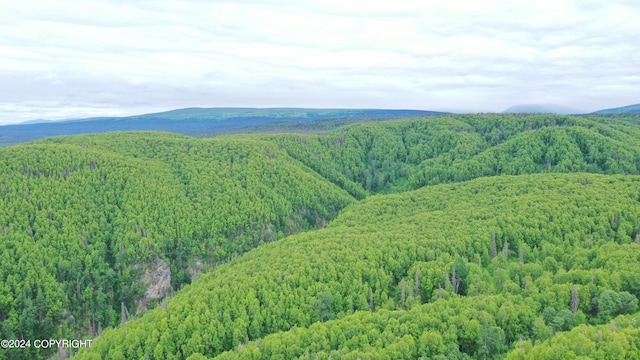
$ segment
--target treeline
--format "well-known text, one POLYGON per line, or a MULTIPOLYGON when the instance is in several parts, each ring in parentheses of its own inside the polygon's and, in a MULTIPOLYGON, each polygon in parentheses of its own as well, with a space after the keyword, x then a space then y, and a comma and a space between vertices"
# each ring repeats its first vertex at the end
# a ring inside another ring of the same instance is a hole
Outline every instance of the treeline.
POLYGON ((608 323, 613 316, 636 311, 640 292, 640 246, 638 236, 640 221, 640 177, 583 174, 543 174, 485 178, 463 183, 434 186, 400 194, 371 197, 344 210, 326 229, 298 234, 254 250, 208 274, 186 287, 166 304, 97 338, 89 350, 78 353, 78 358, 137 358, 176 359, 201 356, 229 358, 411 358, 424 357, 457 358, 502 356, 525 340, 538 344, 580 324, 608 323))
MULTIPOLYGON (((52 139, 35 144, 0 149, 0 319, 0 337, 4 339, 40 339, 94 336, 153 306, 165 295, 181 288, 199 275, 261 244, 271 242, 300 231, 323 227, 340 209, 355 201, 351 196, 292 159, 275 145, 251 139, 195 139, 167 134, 122 133, 52 139), (145 290, 150 283, 161 287, 159 293, 149 294, 145 290), (164 279, 151 276, 156 270, 163 274, 164 279)), ((9 350, 0 354, 12 359, 45 356, 48 351, 31 348, 24 351, 9 350)))
POLYGON ((372 123, 361 123, 343 127, 321 134, 289 134, 264 136, 285 148, 290 155, 301 161, 358 198, 362 198, 368 193, 385 193, 416 189, 425 185, 464 181, 485 176, 527 174, 545 172, 587 172, 609 174, 638 174, 640 170, 640 128, 629 118, 569 117, 570 116, 506 114, 502 115, 462 115, 440 116, 427 120, 419 119, 372 123))

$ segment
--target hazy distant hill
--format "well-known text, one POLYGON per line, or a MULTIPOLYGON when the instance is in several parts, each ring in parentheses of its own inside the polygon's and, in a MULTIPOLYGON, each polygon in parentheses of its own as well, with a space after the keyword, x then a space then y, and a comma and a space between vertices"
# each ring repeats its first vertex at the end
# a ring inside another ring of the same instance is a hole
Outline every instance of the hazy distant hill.
POLYGON ((39 119, 33 119, 35 120, 30 120, 20 123, 20 125, 36 124, 43 123, 49 123, 54 122, 57 120, 39 119))
POLYGON ((561 115, 576 114, 581 112, 565 107, 557 105, 551 104, 522 104, 520 105, 516 105, 508 108, 502 113, 536 113, 559 114, 561 115))
POLYGON ((592 113, 595 114, 611 114, 632 113, 640 113, 640 104, 634 104, 636 105, 631 105, 622 107, 606 109, 600 110, 592 113))
POLYGON ((13 125, 0 126, 0 146, 24 142, 51 136, 118 131, 149 130, 168 131, 191 135, 208 134, 278 121, 291 121, 300 122, 324 119, 379 119, 414 116, 436 115, 440 112, 413 110, 349 109, 321 109, 287 108, 189 108, 157 113, 123 117, 103 117, 62 121, 34 123, 30 122, 13 125))

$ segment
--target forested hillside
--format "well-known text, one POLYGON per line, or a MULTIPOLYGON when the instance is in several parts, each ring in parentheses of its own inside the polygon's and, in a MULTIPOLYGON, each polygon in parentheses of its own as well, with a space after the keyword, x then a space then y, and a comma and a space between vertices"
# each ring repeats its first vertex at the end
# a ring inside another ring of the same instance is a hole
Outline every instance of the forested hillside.
MULTIPOLYGON (((527 358, 531 355, 562 351, 554 340, 588 335, 605 358, 611 346, 628 358, 638 351, 626 341, 635 334, 634 317, 613 318, 637 312, 640 284, 640 118, 629 114, 612 117, 501 114, 497 115, 452 115, 390 121, 322 124, 306 128, 304 133, 252 133, 198 139, 170 133, 130 132, 58 137, 0 149, 0 254, 0 334, 4 339, 96 338, 90 350, 79 353, 78 358, 175 358, 383 358, 527 358), (599 335, 606 325, 614 335, 599 335)), ((46 358, 53 351, 33 348, 0 351, 0 358, 46 358)))
POLYGON ((458 184, 433 186, 402 194, 371 197, 347 209, 325 229, 294 235, 259 248, 201 277, 163 306, 96 339, 90 350, 80 353, 79 359, 90 358, 186 358, 195 354, 225 358, 389 358, 393 359, 444 356, 459 358, 504 354, 526 338, 538 345, 554 335, 584 323, 608 323, 614 315, 637 312, 640 292, 640 245, 638 241, 640 177, 579 174, 542 174, 485 178, 458 184), (610 307, 608 297, 617 299, 610 307))
POLYGON ((391 122, 363 123, 347 126, 321 134, 287 134, 266 136, 284 148, 294 157, 359 198, 364 197, 366 193, 384 193, 415 189, 425 185, 462 181, 484 176, 525 174, 541 172, 589 172, 611 174, 638 174, 640 170, 640 129, 637 125, 638 117, 612 118, 509 114, 505 115, 469 115, 441 116, 427 120, 406 120, 391 122))
MULTIPOLYGON (((65 139, 56 139, 56 143, 16 146, 0 150, 0 279, 0 296, 1 334, 3 339, 22 338, 26 339, 96 335, 104 328, 117 325, 125 318, 145 310, 165 295, 179 289, 200 273, 263 243, 273 241, 303 230, 323 227, 340 209, 354 201, 349 195, 288 156, 275 145, 256 140, 196 139, 167 134, 139 133, 123 133, 72 138, 66 143, 65 139)), ((36 354, 22 354, 29 359, 36 354)))

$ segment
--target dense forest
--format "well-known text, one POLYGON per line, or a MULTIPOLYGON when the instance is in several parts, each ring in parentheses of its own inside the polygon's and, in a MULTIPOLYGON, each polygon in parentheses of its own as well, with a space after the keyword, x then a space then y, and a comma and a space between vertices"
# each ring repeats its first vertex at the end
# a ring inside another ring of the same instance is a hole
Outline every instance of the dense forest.
MULTIPOLYGON (((0 149, 0 273, 0 335, 4 338, 95 338, 91 348, 80 351, 76 358, 238 359, 305 358, 383 359, 550 358, 549 354, 571 354, 601 358, 631 358, 639 352, 637 316, 640 287, 640 176, 640 131, 638 116, 589 117, 511 114, 507 115, 447 115, 418 119, 353 123, 310 124, 301 132, 240 134, 201 139, 168 133, 130 132, 58 137, 0 149), (585 349, 572 346, 578 338, 590 343, 585 349)), ((51 349, 11 349, 0 352, 0 359, 50 357, 51 349)))
POLYGON ((638 174, 640 167, 640 129, 637 125, 637 117, 608 118, 602 117, 580 117, 512 114, 508 115, 469 115, 441 116, 426 120, 407 120, 391 122, 364 123, 347 126, 321 134, 283 134, 266 137, 286 149, 290 155, 348 191, 358 199, 369 193, 384 193, 415 189, 427 185, 463 181, 485 176, 526 174, 544 172, 586 172, 612 174, 638 174))
POLYGON ((0 287, 0 309, 3 338, 47 338, 55 336, 97 335, 103 328, 119 324, 123 318, 123 309, 133 315, 142 311, 164 295, 180 288, 198 274, 265 242, 271 242, 300 231, 324 226, 340 209, 355 201, 348 194, 289 157, 275 145, 253 140, 210 139, 198 141, 176 135, 141 133, 122 133, 83 137, 84 144, 31 144, 0 149, 0 269, 3 281, 0 287), (111 151, 92 144, 102 142, 118 149, 111 151), (155 293, 144 293, 147 284, 159 287, 155 293))
POLYGON ((440 185, 395 195, 375 196, 344 210, 326 229, 294 235, 257 249, 205 275, 175 295, 170 302, 115 330, 106 331, 80 358, 185 358, 195 354, 233 358, 289 359, 294 358, 412 358, 444 355, 448 358, 482 357, 507 352, 526 339, 537 345, 574 326, 607 323, 616 315, 637 312, 640 292, 640 244, 636 243, 640 218, 640 177, 575 174, 541 174, 485 178, 454 185, 440 185))

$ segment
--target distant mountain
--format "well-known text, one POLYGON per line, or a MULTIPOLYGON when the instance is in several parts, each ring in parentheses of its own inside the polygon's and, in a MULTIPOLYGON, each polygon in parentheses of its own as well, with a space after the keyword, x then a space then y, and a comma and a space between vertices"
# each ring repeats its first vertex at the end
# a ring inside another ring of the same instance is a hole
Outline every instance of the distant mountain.
POLYGON ((631 105, 622 107, 606 109, 600 110, 592 113, 595 114, 613 114, 634 113, 640 113, 640 104, 634 104, 636 105, 631 105))
POLYGON ((520 104, 508 108, 502 113, 547 113, 564 115, 580 113, 580 112, 563 106, 551 104, 520 104))
POLYGON ((49 123, 56 121, 57 120, 39 119, 33 119, 35 120, 30 120, 19 123, 22 125, 32 124, 49 123))
POLYGON ((398 117, 439 114, 439 112, 416 110, 363 109, 322 109, 300 108, 222 108, 189 108, 172 110, 164 112, 155 113, 122 117, 102 117, 72 120, 70 121, 77 122, 104 120, 118 120, 122 121, 141 120, 154 120, 161 119, 165 120, 184 121, 198 120, 219 121, 233 119, 244 119, 248 118, 257 119, 272 119, 283 120, 283 119, 304 121, 320 119, 355 118, 381 118, 398 117))
POLYGON ((60 121, 31 121, 20 124, 0 126, 0 145, 6 145, 25 142, 51 136, 106 132, 115 131, 135 131, 144 130, 167 131, 191 135, 211 134, 280 121, 303 122, 315 120, 348 119, 383 119, 443 114, 440 112, 416 110, 362 109, 319 109, 297 108, 186 108, 157 113, 139 115, 123 117, 101 117, 60 121))

